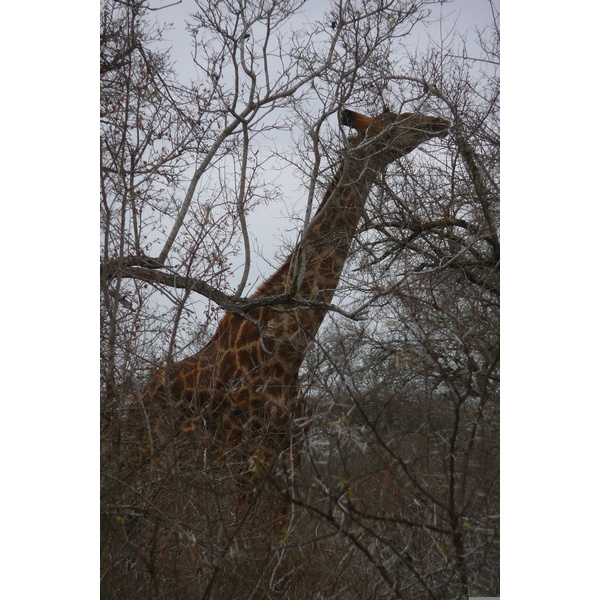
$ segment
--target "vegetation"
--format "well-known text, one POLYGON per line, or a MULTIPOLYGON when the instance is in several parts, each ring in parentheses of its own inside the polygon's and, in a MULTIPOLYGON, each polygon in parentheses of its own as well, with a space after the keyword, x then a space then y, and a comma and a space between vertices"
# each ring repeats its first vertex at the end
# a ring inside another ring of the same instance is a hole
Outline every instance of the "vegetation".
POLYGON ((101 545, 101 586, 103 598, 372 598, 443 599, 499 595, 499 30, 496 3, 489 3, 489 23, 473 41, 451 31, 452 14, 447 2, 383 0, 333 0, 329 6, 299 0, 199 1, 186 19, 191 52, 187 64, 174 63, 168 39, 184 33, 166 26, 180 2, 161 7, 148 0, 103 0, 101 8, 101 545), (212 461, 195 436, 179 436, 163 450, 161 461, 133 464, 129 456, 127 408, 155 369, 196 352, 207 342, 224 310, 246 312, 252 305, 249 294, 256 279, 269 275, 299 238, 332 175, 346 141, 337 116, 344 105, 371 116, 388 109, 442 116, 453 123, 450 136, 426 145, 390 168, 373 189, 334 303, 341 309, 330 312, 302 367, 302 390, 310 419, 301 444, 301 468, 291 479, 267 482, 242 497, 232 467, 237 449, 228 449, 230 460, 212 461), (285 236, 276 255, 267 254, 259 217, 268 211, 285 215, 285 236))

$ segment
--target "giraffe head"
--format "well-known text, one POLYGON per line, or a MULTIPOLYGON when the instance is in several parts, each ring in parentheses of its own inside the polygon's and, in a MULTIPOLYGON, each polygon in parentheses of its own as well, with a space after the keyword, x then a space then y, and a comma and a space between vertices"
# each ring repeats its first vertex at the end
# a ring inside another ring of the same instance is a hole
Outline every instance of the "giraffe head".
POLYGON ((379 161, 382 167, 409 153, 424 142, 436 137, 446 137, 451 123, 446 119, 414 113, 407 113, 397 114, 390 112, 385 112, 376 117, 369 117, 347 109, 342 109, 340 116, 342 125, 348 126, 358 131, 359 135, 353 140, 353 144, 364 150, 360 153, 379 161))

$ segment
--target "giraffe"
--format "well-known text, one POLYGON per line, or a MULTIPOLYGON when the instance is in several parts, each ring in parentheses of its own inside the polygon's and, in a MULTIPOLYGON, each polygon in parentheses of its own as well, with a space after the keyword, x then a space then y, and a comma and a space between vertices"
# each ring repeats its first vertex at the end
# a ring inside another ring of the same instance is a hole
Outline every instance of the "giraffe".
MULTIPOLYGON (((169 422, 171 435, 186 434, 192 436, 200 434, 226 451, 250 442, 244 458, 250 471, 256 470, 258 463, 264 464, 290 443, 293 422, 300 422, 305 410, 304 401, 299 393, 298 373, 306 351, 321 325, 336 289, 369 192, 376 178, 390 164, 432 138, 446 136, 449 126, 448 120, 419 114, 386 112, 374 118, 342 108, 340 122, 358 132, 351 137, 341 165, 332 180, 301 242, 275 273, 262 283, 252 297, 257 298, 286 294, 313 302, 300 304, 292 299, 284 305, 253 307, 245 317, 229 312, 221 320, 213 337, 200 352, 154 373, 140 397, 138 407, 145 413, 150 430, 147 439, 152 440, 165 421, 163 415, 166 408, 172 418, 169 422)), ((160 445, 155 439, 155 446, 145 454, 156 452, 160 445)))

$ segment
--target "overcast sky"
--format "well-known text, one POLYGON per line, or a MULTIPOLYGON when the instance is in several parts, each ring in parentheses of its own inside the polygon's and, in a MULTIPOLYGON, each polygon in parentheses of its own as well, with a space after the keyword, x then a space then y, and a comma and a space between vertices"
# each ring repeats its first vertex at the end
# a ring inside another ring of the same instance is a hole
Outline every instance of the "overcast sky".
MULTIPOLYGON (((297 235, 291 215, 303 215, 306 204, 305 191, 292 169, 287 169, 277 181, 281 188, 283 197, 274 198, 270 203, 260 206, 248 216, 247 221, 252 242, 252 264, 246 294, 252 293, 251 285, 268 277, 279 260, 274 258, 275 254, 286 243, 294 243, 297 235)), ((431 7, 433 24, 426 29, 420 26, 416 27, 410 37, 410 46, 424 52, 430 44, 429 36, 438 42, 449 33, 455 32, 471 41, 476 42, 476 29, 482 30, 493 20, 488 0, 456 0, 445 4, 431 7)), ((186 21, 190 21, 189 14, 198 9, 194 0, 184 0, 181 4, 174 5, 156 13, 157 18, 173 24, 173 28, 165 34, 165 44, 170 47, 181 79, 186 82, 197 77, 191 57, 191 39, 185 28, 186 21)), ((322 0, 308 0, 300 14, 294 17, 300 27, 307 21, 321 20, 331 4, 322 0)), ((285 151, 290 142, 289 137, 282 132, 277 139, 278 150, 285 151)), ((238 277, 244 260, 241 255, 236 265, 238 277)), ((474 55, 478 54, 477 44, 473 43, 470 49, 474 55)), ((172 0, 160 0, 164 6, 171 4, 172 0)), ((318 205, 320 198, 316 197, 314 206, 318 205)))

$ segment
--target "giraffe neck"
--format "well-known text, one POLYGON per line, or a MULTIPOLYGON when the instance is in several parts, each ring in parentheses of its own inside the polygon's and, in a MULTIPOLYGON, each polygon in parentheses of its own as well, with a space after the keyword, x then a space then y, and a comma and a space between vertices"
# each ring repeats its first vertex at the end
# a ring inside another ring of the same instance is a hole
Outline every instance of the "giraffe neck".
MULTIPOLYGON (((222 319, 212 340, 193 360, 199 365, 202 379, 211 389, 215 384, 240 385, 275 409, 277 414, 282 407, 281 416, 288 414, 297 396, 298 373, 306 351, 316 334, 327 312, 325 307, 303 306, 291 302, 287 305, 272 307, 261 307, 250 310, 248 315, 254 322, 234 314, 228 314, 222 319)), ((302 268, 295 294, 301 298, 322 303, 331 303, 372 182, 367 176, 349 178, 350 169, 339 171, 332 181, 302 243, 302 268)), ((289 292, 300 252, 298 247, 289 259, 259 288, 253 297, 262 297, 289 292)))
MULTIPOLYGON (((268 279, 259 288, 252 297, 261 297, 291 292, 305 299, 330 303, 334 295, 371 187, 373 178, 355 167, 351 169, 346 166, 340 168, 330 183, 322 201, 305 234, 286 262, 268 279)), ((321 322, 322 318, 315 323, 317 329, 321 322)), ((316 334, 315 330, 310 332, 312 338, 316 334)))
MULTIPOLYGON (((287 305, 272 307, 265 306, 250 310, 248 314, 252 321, 237 314, 229 313, 223 317, 211 341, 197 354, 154 373, 141 397, 143 404, 146 400, 160 405, 168 400, 181 411, 181 419, 192 418, 185 424, 185 433, 193 432, 197 426, 205 427, 223 442, 234 444, 252 437, 253 433, 267 425, 270 432, 267 444, 284 445, 291 434, 290 425, 295 419, 304 415, 304 400, 299 393, 298 374, 308 346, 313 340, 327 312, 325 307, 303 306, 291 302, 287 305)), ((300 246, 281 268, 262 285, 254 296, 279 295, 290 290, 296 265, 303 265, 297 284, 296 294, 307 300, 330 303, 337 287, 372 181, 364 176, 350 178, 347 170, 340 170, 331 182, 300 246)))
MULTIPOLYGON (((198 354, 170 367, 171 394, 192 406, 201 397, 211 398, 218 404, 223 392, 241 407, 243 394, 248 394, 248 401, 268 406, 273 418, 285 420, 297 398, 298 374, 307 349, 314 338, 327 312, 325 305, 332 301, 375 174, 381 171, 380 160, 376 167, 369 168, 371 161, 370 155, 349 154, 328 187, 323 199, 300 244, 284 264, 258 288, 253 297, 275 296, 293 292, 296 297, 321 304, 303 306, 295 302, 272 307, 266 306, 250 309, 247 319, 231 312, 223 317, 212 339, 198 354)), ((159 373, 155 379, 160 383, 162 377, 159 373)))

